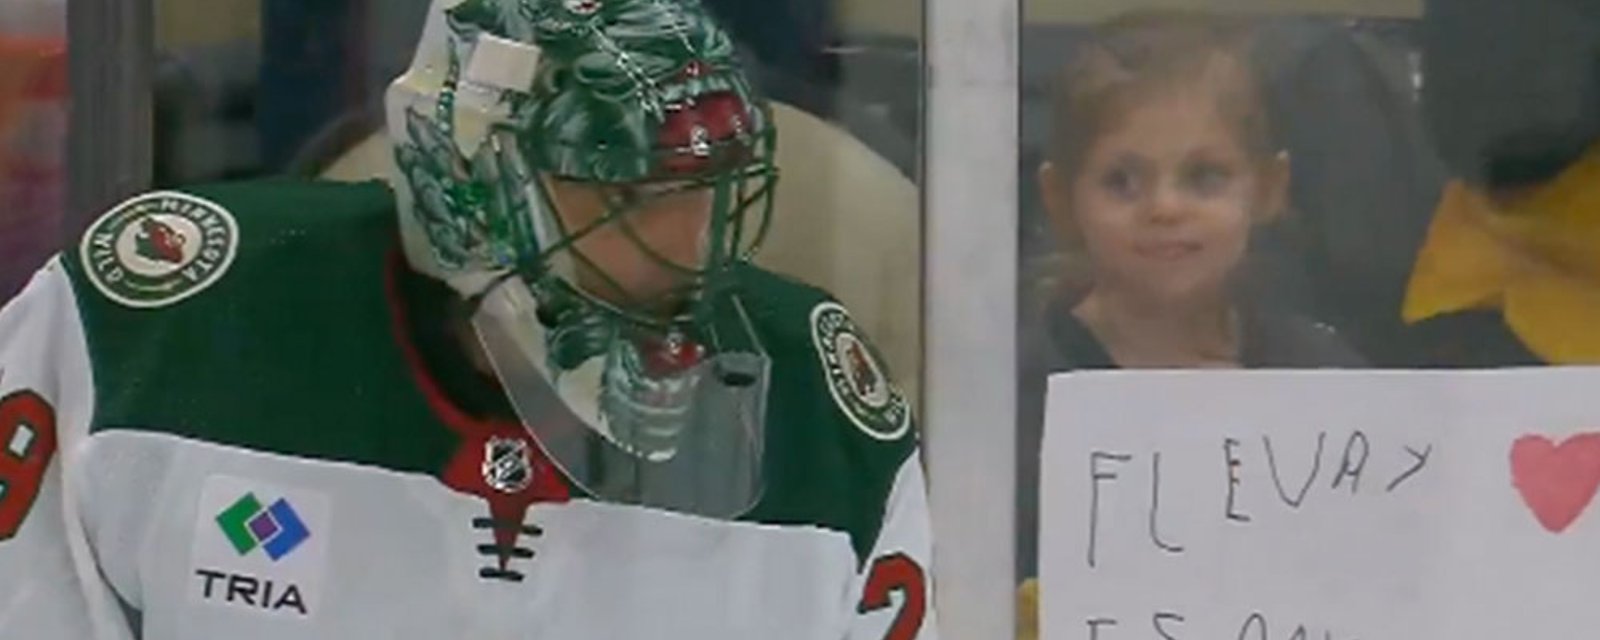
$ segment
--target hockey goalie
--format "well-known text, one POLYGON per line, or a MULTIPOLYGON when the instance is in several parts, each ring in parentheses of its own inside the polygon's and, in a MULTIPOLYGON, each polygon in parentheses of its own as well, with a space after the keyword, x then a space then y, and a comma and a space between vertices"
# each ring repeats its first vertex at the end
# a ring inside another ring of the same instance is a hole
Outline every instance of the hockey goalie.
POLYGON ((768 228, 775 174, 772 114, 741 72, 729 38, 695 0, 436 0, 413 67, 393 85, 387 100, 395 173, 387 183, 337 184, 272 179, 142 194, 107 211, 0 313, 0 638, 53 640, 482 639, 783 639, 930 640, 935 637, 927 511, 914 415, 875 347, 829 293, 750 264, 768 228))

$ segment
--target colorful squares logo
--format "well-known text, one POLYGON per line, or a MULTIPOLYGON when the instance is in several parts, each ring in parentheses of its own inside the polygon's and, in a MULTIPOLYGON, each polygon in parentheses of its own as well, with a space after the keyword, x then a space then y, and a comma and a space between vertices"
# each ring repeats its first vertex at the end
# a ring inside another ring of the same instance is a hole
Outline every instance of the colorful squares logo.
POLYGON ((234 548, 242 557, 260 548, 275 562, 290 554, 310 537, 310 531, 293 508, 286 500, 280 499, 265 508, 253 493, 247 493, 215 517, 217 523, 234 548))

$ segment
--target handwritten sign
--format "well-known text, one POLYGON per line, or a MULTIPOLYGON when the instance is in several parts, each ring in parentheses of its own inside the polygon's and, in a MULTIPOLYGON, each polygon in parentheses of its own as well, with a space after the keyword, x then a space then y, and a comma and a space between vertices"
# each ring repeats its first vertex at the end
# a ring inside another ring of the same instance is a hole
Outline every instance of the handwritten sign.
POLYGON ((1494 372, 1122 372, 1061 375, 1051 381, 1042 457, 1041 612, 1043 640, 1415 640, 1594 637, 1600 633, 1600 508, 1590 505, 1600 484, 1600 369, 1553 369, 1494 372))

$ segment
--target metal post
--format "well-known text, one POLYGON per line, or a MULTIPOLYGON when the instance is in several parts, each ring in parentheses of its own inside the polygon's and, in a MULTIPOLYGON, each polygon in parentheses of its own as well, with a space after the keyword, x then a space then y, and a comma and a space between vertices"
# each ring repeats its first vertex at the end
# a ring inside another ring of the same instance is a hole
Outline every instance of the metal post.
POLYGON ((995 639, 1015 637, 1016 362, 1018 241, 1018 30, 1019 0, 927 0, 925 38, 928 87, 926 106, 928 128, 923 182, 926 208, 926 311, 924 403, 927 409, 930 498, 934 522, 937 599, 942 637, 995 639))
POLYGON ((73 238, 97 215, 119 201, 151 187, 153 165, 154 0, 72 0, 68 3, 68 36, 71 95, 71 107, 68 150, 69 190, 64 232, 73 238))

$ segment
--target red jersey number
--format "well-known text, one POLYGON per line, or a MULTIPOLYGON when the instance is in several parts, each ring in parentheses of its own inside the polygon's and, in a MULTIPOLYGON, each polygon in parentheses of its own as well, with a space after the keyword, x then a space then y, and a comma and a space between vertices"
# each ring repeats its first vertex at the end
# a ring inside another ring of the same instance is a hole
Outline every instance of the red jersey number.
POLYGON ((927 607, 926 594, 926 579, 924 570, 912 559, 902 553, 878 558, 873 564, 864 588, 863 598, 858 608, 859 614, 867 614, 892 607, 891 594, 898 591, 902 594, 903 601, 899 611, 883 640, 915 640, 923 625, 927 607))
POLYGON ((54 408, 43 398, 33 391, 21 391, 0 398, 0 541, 8 540, 17 534, 32 508, 40 491, 45 472, 57 448, 56 418, 54 408))

